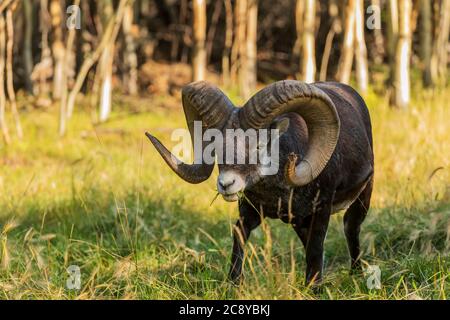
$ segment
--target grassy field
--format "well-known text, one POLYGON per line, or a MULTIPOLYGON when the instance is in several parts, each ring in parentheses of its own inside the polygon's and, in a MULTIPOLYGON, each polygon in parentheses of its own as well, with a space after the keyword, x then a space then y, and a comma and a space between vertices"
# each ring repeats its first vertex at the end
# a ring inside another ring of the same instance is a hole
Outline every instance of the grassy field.
POLYGON ((239 288, 226 281, 231 249, 231 227, 237 217, 236 204, 229 204, 219 198, 214 201, 216 172, 204 185, 190 185, 177 178, 166 166, 143 135, 147 129, 170 145, 170 128, 185 127, 180 107, 162 108, 168 98, 128 100, 116 95, 112 120, 105 124, 93 127, 91 112, 79 111, 71 122, 67 136, 61 139, 57 135, 56 111, 23 110, 24 140, 0 149, 0 299, 86 299, 90 298, 153 299, 388 299, 447 299, 450 295, 450 124, 450 90, 435 93, 424 92, 416 95, 409 111, 391 110, 384 99, 371 94, 367 99, 373 122, 376 163, 375 189, 371 209, 362 230, 363 257, 367 264, 379 266, 381 271, 381 289, 368 289, 364 275, 348 275, 349 260, 342 228, 342 214, 333 216, 326 242, 324 291, 317 296, 304 286, 304 251, 292 228, 279 221, 268 221, 253 234, 248 245, 244 268, 245 280, 239 288), (81 272, 81 290, 68 289, 66 285, 69 265, 77 265, 81 272))

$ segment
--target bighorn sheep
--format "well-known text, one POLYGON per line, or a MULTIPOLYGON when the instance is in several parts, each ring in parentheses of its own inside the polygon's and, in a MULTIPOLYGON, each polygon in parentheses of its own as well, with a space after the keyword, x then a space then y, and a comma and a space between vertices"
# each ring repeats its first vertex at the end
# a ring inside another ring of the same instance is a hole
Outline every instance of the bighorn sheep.
MULTIPOLYGON (((374 162, 370 116, 364 101, 351 87, 340 83, 324 82, 309 84, 292 80, 286 80, 271 84, 254 95, 242 108, 238 108, 217 88, 205 82, 197 82, 187 85, 182 92, 182 101, 188 127, 193 138, 193 121, 203 121, 202 131, 213 127, 224 133, 226 129, 277 128, 282 134, 279 140, 279 170, 276 175, 262 176, 259 165, 219 164, 219 175, 217 181, 218 192, 228 201, 236 201, 242 192, 246 198, 239 202, 240 217, 235 225, 234 240, 229 277, 232 281, 239 281, 241 274, 245 242, 264 217, 277 218, 292 225, 306 249, 306 284, 319 284, 322 278, 323 258, 323 247, 331 213, 346 209, 344 217, 344 229, 351 259, 351 270, 361 269, 359 234, 361 225, 369 208, 373 184, 374 162)), ((214 165, 205 163, 185 164, 173 156, 155 137, 146 133, 151 142, 172 170, 188 183, 199 183, 205 181, 212 173, 214 165)), ((233 153, 249 153, 248 148, 235 148, 233 153)), ((224 147, 229 141, 224 139, 224 147)))

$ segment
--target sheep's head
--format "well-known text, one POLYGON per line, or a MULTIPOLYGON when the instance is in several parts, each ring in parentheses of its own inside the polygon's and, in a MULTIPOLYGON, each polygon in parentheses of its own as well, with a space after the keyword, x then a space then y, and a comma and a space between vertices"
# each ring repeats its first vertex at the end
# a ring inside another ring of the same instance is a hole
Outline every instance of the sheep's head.
POLYGON ((217 179, 217 189, 226 201, 235 201, 239 199, 238 195, 243 191, 267 176, 278 174, 279 164, 279 137, 286 132, 289 126, 289 119, 282 117, 273 121, 268 128, 256 130, 252 129, 243 130, 239 124, 238 112, 230 116, 229 124, 222 132, 221 144, 217 156, 219 175, 217 179))
MULTIPOLYGON (((210 142, 201 144, 201 154, 206 151, 220 159, 217 186, 218 190, 227 201, 237 201, 239 193, 258 181, 266 174, 265 169, 268 163, 259 157, 257 162, 249 161, 254 152, 272 159, 288 155, 272 155, 271 143, 287 130, 290 121, 282 115, 295 111, 304 119, 308 129, 309 148, 303 159, 296 166, 296 157, 290 157, 285 170, 287 183, 296 186, 306 185, 318 176, 329 160, 335 148, 339 134, 340 124, 336 109, 328 95, 314 85, 291 80, 277 82, 268 86, 256 94, 241 108, 236 108, 226 96, 217 88, 205 82, 194 82, 183 88, 182 95, 183 108, 193 144, 196 124, 201 123, 200 131, 202 138, 212 132, 221 134, 222 138, 220 142, 215 138, 208 137, 210 142), (250 131, 257 132, 252 144, 246 134, 250 131), (271 133, 274 129, 276 133, 275 138, 271 133)), ((186 164, 180 161, 162 145, 158 139, 147 133, 145 133, 166 162, 181 178, 190 183, 201 183, 210 177, 215 162, 204 162, 196 156, 195 164, 186 164)))

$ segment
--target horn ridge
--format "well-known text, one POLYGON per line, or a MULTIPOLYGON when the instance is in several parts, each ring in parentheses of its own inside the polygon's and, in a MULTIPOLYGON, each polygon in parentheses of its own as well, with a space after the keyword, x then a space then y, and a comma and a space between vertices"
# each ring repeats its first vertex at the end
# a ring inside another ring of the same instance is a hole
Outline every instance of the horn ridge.
POLYGON ((290 169, 285 171, 287 180, 291 185, 301 186, 307 184, 316 178, 324 168, 331 157, 337 144, 340 128, 340 122, 338 114, 332 99, 322 90, 313 84, 307 84, 303 82, 294 80, 284 80, 273 83, 261 90, 248 100, 240 112, 239 119, 243 129, 253 128, 257 129, 269 126, 275 117, 291 112, 297 112, 305 121, 307 126, 309 139, 309 147, 306 154, 293 171, 293 163, 288 163, 290 169))

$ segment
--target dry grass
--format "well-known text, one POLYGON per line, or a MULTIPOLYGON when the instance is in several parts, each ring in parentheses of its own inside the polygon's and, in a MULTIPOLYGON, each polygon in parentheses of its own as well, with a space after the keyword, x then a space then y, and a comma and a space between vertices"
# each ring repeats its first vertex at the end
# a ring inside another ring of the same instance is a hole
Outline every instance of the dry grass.
MULTIPOLYGON (((25 140, 0 151, 0 228, 1 232, 0 297, 8 299, 29 298, 67 299, 108 298, 137 299, 201 298, 338 299, 445 299, 449 296, 450 180, 450 102, 450 90, 437 93, 427 92, 418 94, 408 112, 389 109, 384 99, 371 95, 367 97, 373 120, 376 161, 376 182, 372 208, 362 231, 364 257, 367 263, 380 266, 382 274, 382 289, 368 290, 365 276, 349 276, 347 269, 349 263, 341 223, 341 214, 333 217, 326 243, 326 273, 324 291, 317 296, 304 286, 304 252, 293 230, 278 221, 268 221, 254 233, 248 247, 244 270, 246 276, 242 286, 236 288, 225 281, 231 247, 231 227, 237 216, 236 206, 218 199, 211 205, 215 193, 214 183, 217 173, 205 184, 192 186, 181 181, 172 173, 145 140, 144 131, 149 130, 169 143, 170 129, 185 126, 179 109, 152 108, 152 113, 126 114, 134 106, 114 106, 123 113, 115 113, 113 120, 102 126, 92 126, 89 112, 77 114, 64 140, 56 138, 56 113, 37 111, 23 114, 25 140), (78 265, 81 270, 81 290, 69 290, 66 286, 68 265, 78 265)), ((150 107, 154 101, 140 100, 135 108, 150 107)))

